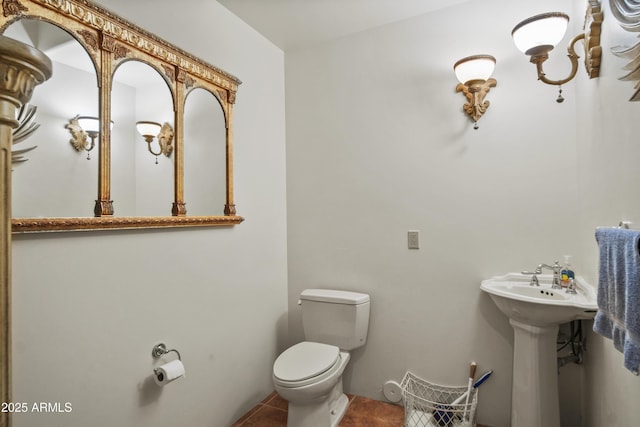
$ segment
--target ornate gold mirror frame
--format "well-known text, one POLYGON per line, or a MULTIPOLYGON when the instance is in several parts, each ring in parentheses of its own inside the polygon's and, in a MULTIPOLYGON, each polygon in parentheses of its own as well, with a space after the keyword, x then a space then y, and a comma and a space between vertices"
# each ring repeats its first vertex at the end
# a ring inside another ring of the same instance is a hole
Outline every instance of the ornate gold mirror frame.
POLYGON ((241 82, 235 77, 191 55, 105 9, 86 0, 2 0, 3 13, 0 17, 0 30, 4 31, 11 23, 21 19, 33 19, 52 23, 67 31, 84 47, 94 64, 98 76, 100 127, 99 139, 98 192, 94 210, 95 217, 12 218, 12 233, 106 229, 212 226, 240 224, 244 218, 237 216, 233 195, 233 144, 232 113, 238 87, 241 82), (148 217, 115 217, 111 192, 111 91, 114 72, 121 63, 130 60, 140 60, 163 72, 163 77, 170 89, 173 98, 175 151, 174 164, 174 198, 170 216, 148 217), (196 88, 203 88, 214 95, 222 106, 226 130, 226 200, 223 216, 188 216, 184 195, 184 108, 187 95, 196 88))
MULTIPOLYGON (((11 184, 13 129, 20 125, 16 119, 16 110, 22 107, 31 97, 35 86, 50 78, 52 69, 51 61, 43 53, 24 44, 0 35, 0 232, 0 401, 7 404, 12 403, 11 396, 11 290, 11 184)), ((0 427, 9 427, 11 423, 11 411, 1 410, 0 415, 0 427)))

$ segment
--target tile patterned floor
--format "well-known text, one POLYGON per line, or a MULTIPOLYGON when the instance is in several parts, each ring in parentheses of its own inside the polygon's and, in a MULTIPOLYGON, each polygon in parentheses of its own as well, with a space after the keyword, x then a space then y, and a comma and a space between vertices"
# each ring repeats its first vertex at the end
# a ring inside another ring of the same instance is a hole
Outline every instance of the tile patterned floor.
MULTIPOLYGON (((403 427, 404 413, 403 407, 358 396, 349 395, 349 405, 346 413, 338 427, 403 427)), ((234 423, 231 427, 286 427, 287 419, 287 402, 274 392, 266 397, 263 401, 234 423)))

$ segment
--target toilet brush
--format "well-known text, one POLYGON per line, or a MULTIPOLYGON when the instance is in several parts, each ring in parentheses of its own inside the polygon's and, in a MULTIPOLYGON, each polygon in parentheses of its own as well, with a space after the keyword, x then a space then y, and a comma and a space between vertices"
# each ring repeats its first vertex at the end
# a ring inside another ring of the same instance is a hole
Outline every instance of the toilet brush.
POLYGON ((469 376, 467 392, 464 410, 463 416, 463 420, 465 420, 470 397, 471 391, 473 384, 474 379, 477 366, 475 362, 472 362, 470 366, 470 372, 469 376))

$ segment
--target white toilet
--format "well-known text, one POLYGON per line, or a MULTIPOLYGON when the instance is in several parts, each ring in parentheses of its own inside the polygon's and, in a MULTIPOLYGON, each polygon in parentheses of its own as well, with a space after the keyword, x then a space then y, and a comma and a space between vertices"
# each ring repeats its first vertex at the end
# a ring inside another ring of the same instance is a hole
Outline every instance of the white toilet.
POLYGON ((288 427, 336 427, 344 415, 349 400, 343 391, 342 375, 350 357, 349 351, 361 347, 366 343, 369 320, 370 304, 370 295, 355 292, 321 289, 307 289, 302 292, 299 303, 302 307, 302 315, 305 340, 287 349, 276 359, 273 369, 273 379, 275 388, 279 395, 288 401, 288 427))

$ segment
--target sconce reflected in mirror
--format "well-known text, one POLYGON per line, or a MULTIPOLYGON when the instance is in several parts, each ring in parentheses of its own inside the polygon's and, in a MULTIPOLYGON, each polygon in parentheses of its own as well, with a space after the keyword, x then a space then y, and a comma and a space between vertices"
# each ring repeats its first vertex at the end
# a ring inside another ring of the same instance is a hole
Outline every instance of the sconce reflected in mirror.
MULTIPOLYGON (((70 131, 72 138, 69 142, 75 150, 79 152, 83 151, 83 150, 87 152, 87 160, 90 160, 90 153, 95 146, 95 141, 99 134, 100 126, 99 118, 91 116, 83 116, 77 115, 68 121, 70 122, 65 127, 70 131), (89 143, 88 138, 92 141, 89 143)), ((113 127, 113 120, 111 123, 111 127, 113 127)))
POLYGON ((167 157, 170 157, 173 150, 172 141, 173 143, 174 132, 171 126, 166 121, 162 126, 160 123, 149 121, 137 121, 136 126, 137 130, 143 137, 147 143, 148 151, 156 157, 155 163, 158 164, 158 156, 163 154, 167 157), (152 149, 152 142, 157 136, 158 140, 158 144, 159 148, 157 152, 152 149))
POLYGON ((464 110, 474 122, 474 129, 478 129, 477 122, 489 107, 490 102, 483 100, 491 88, 497 86, 497 81, 490 77, 494 72, 496 60, 492 55, 474 55, 461 59, 454 64, 454 71, 460 83, 456 87, 456 92, 462 92, 466 97, 468 101, 463 107, 464 110))
POLYGON ((595 0, 589 0, 584 27, 585 32, 574 37, 571 41, 568 48, 568 55, 572 67, 569 76, 563 79, 553 80, 546 77, 542 65, 549 58, 549 52, 554 49, 563 38, 568 26, 569 16, 561 12, 552 12, 536 15, 524 20, 515 26, 512 32, 512 37, 517 48, 530 57, 530 62, 536 64, 538 79, 547 84, 559 86, 559 94, 556 100, 559 104, 564 101, 561 85, 573 79, 577 73, 579 57, 576 53, 574 46, 578 41, 583 40, 585 52, 585 64, 587 72, 590 78, 598 77, 602 50, 600 43, 601 26, 603 18, 599 2, 595 0))

